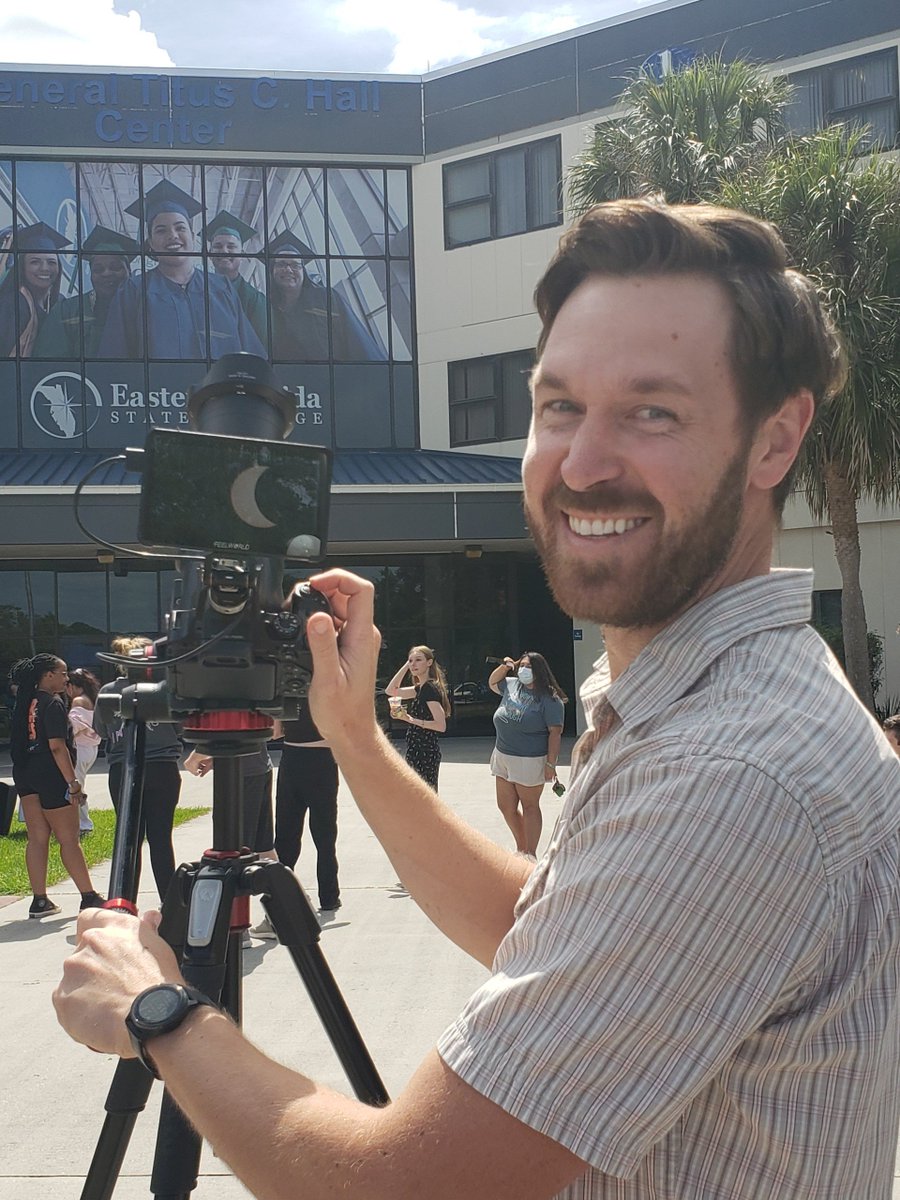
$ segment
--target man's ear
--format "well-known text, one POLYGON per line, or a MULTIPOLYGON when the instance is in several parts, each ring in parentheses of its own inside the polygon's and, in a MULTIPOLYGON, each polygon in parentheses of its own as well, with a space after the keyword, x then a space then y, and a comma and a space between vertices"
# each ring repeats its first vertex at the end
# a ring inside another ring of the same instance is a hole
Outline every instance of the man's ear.
POLYGON ((799 454, 804 438, 812 422, 815 412, 815 401, 809 389, 800 389, 787 397, 781 407, 761 423, 754 437, 747 482, 762 491, 773 489, 783 480, 799 454))

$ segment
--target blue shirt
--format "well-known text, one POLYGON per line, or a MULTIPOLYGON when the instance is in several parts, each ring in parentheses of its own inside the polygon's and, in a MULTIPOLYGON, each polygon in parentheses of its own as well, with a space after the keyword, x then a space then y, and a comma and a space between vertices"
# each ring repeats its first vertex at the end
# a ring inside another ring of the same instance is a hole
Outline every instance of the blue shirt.
POLYGON ((514 677, 507 677, 499 681, 497 686, 501 689, 501 702, 494 714, 497 749, 502 753, 518 757, 543 757, 547 755, 549 731, 550 726, 562 726, 564 721, 564 704, 551 695, 538 695, 531 689, 527 688, 514 677))

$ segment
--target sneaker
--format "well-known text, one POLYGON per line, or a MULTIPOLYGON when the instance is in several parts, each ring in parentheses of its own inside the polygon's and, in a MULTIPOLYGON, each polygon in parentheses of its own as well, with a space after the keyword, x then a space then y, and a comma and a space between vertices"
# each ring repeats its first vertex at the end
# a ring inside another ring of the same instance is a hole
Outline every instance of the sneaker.
POLYGON ((254 937, 275 940, 277 936, 272 926, 268 916, 264 916, 256 926, 252 927, 250 931, 254 937))
POLYGON ((35 919, 54 915, 61 912, 61 908, 46 896, 41 897, 34 897, 29 909, 29 919, 35 919))
POLYGON ((106 902, 104 897, 95 891, 82 894, 79 911, 84 911, 88 909, 102 907, 106 902))

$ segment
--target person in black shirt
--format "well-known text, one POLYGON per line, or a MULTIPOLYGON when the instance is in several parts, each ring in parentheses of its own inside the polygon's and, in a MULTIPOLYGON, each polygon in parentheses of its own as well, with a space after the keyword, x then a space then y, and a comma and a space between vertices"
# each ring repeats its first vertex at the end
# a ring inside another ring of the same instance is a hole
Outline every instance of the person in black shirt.
POLYGON ((64 695, 68 679, 68 669, 64 661, 50 654, 38 654, 34 658, 21 660, 12 667, 9 680, 17 687, 15 708, 12 715, 10 745, 15 787, 21 798, 27 831, 26 866, 33 895, 28 917, 39 918, 60 913, 60 907, 47 897, 47 875, 50 834, 55 835, 59 844, 62 861, 82 895, 81 910, 105 903, 93 886, 79 841, 79 804, 83 794, 75 769, 76 754, 64 695))
MULTIPOLYGON (((173 723, 150 721, 146 723, 144 774, 139 839, 141 843, 146 839, 149 850, 151 867, 159 896, 163 899, 176 870, 175 856, 172 838, 175 810, 179 801, 181 786, 180 762, 182 747, 179 737, 180 728, 173 723)), ((113 712, 97 704, 93 716, 93 729, 107 740, 108 783, 111 800, 118 814, 125 752, 123 720, 113 712)), ((112 640, 111 647, 114 654, 127 657, 152 645, 148 637, 123 635, 112 640)), ((128 681, 124 674, 101 689, 100 694, 121 693, 128 681)), ((141 862, 140 856, 137 863, 136 884, 140 882, 141 862)))
POLYGON ((391 713, 393 718, 408 722, 406 762, 437 791, 441 753, 438 735, 444 732, 451 709, 443 670, 436 661, 433 650, 422 644, 410 649, 407 662, 395 675, 384 690, 389 697, 411 700, 407 710, 392 702, 391 713), (412 685, 402 686, 402 680, 407 673, 412 677, 412 685))
MULTIPOLYGON (((303 829, 308 812, 310 832, 317 851, 317 884, 320 912, 327 917, 341 906, 336 848, 337 834, 337 798, 339 782, 337 767, 327 743, 323 740, 310 715, 308 702, 301 699, 297 719, 283 722, 284 743, 277 775, 275 803, 275 852, 280 862, 293 869, 300 855, 303 829)), ((274 938, 276 934, 267 916, 250 931, 255 937, 274 938)))

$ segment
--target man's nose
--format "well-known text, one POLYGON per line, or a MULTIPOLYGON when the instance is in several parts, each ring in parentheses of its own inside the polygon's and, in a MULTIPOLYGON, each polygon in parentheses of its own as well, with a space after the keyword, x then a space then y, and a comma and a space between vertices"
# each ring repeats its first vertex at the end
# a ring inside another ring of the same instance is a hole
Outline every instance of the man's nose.
POLYGON ((572 492, 586 492, 600 484, 620 479, 625 474, 626 468, 616 434, 609 421, 598 417, 588 417, 579 424, 570 441, 561 468, 561 479, 572 492))

